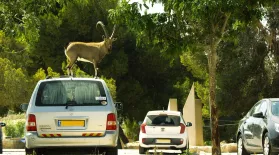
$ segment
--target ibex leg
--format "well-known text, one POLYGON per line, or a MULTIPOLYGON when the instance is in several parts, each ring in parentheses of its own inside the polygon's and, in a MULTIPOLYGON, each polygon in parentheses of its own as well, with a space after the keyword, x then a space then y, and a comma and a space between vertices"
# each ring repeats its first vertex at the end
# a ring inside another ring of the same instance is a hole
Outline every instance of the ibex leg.
POLYGON ((73 76, 73 72, 72 69, 74 62, 70 61, 69 65, 67 65, 67 72, 68 76, 73 76))
POLYGON ((95 61, 93 61, 93 65, 95 74, 94 78, 97 78, 97 71, 98 69, 95 61))

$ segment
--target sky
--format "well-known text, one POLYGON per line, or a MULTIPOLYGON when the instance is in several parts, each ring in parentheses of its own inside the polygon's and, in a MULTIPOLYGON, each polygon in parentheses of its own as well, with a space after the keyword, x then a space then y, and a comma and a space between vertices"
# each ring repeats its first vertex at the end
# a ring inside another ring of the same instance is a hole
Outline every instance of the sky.
MULTIPOLYGON (((164 10, 162 4, 157 3, 153 5, 153 6, 152 8, 152 4, 147 2, 148 3, 146 3, 149 8, 147 11, 148 14, 156 13, 160 13, 164 12, 164 10)), ((144 4, 143 1, 144 0, 130 0, 129 4, 130 2, 130 4, 136 2, 141 3, 139 4, 144 4)), ((146 10, 144 6, 143 5, 141 12, 141 14, 144 14, 145 9, 146 10)))

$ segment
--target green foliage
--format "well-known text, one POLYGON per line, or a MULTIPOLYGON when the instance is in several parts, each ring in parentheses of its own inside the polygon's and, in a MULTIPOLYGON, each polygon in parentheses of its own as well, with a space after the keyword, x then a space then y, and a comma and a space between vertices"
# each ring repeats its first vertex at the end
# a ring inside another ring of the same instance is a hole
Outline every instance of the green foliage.
POLYGON ((60 75, 60 74, 53 71, 52 68, 48 67, 47 70, 48 76, 55 77, 59 77, 60 75))
POLYGON ((39 69, 38 69, 36 73, 33 75, 34 83, 38 81, 46 78, 46 76, 45 71, 41 68, 39 69))
POLYGON ((129 139, 134 140, 132 141, 137 141, 139 139, 139 135, 140 127, 136 120, 134 119, 125 118, 122 126, 125 134, 128 138, 129 139))
POLYGON ((15 65, 10 61, 7 59, 0 58, 0 96, 2 100, 1 105, 2 106, 7 106, 12 109, 18 111, 19 109, 19 105, 23 102, 28 100, 28 96, 27 96, 30 91, 30 88, 28 84, 28 80, 26 76, 23 72, 25 72, 20 68, 14 68, 15 65))
POLYGON ((17 115, 19 116, 8 116, 7 118, 3 118, 3 122, 7 123, 6 124, 6 125, 3 129, 5 135, 8 136, 15 138, 16 137, 24 137, 25 120, 26 119, 22 119, 22 115, 17 115))
MULTIPOLYGON (((35 86, 39 80, 47 78, 46 77, 45 70, 41 69, 40 69, 31 77, 30 78, 27 74, 26 76, 26 71, 21 69, 22 68, 15 68, 15 64, 9 60, 5 58, 0 58, 0 96, 2 100, 2 101, 0 105, 4 109, 0 108, 3 110, 1 115, 4 116, 8 109, 15 111, 16 113, 21 111, 19 108, 21 103, 28 103, 29 100, 35 86)), ((50 68, 49 67, 47 71, 50 76, 55 76, 59 75, 59 74, 55 72, 50 68)))
MULTIPOLYGON (((150 0, 152 3, 161 2, 164 7, 165 13, 145 14, 140 13, 141 4, 134 2, 111 0, 104 1, 96 0, 74 0, 70 1, 62 0, 41 1, 27 0, 18 0, 16 1, 1 1, 0 6, 0 79, 0 115, 5 116, 10 108, 18 113, 19 104, 27 103, 37 82, 47 76, 53 76, 66 75, 66 59, 64 51, 69 42, 78 41, 88 42, 92 41, 97 42, 102 40, 103 30, 96 26, 97 21, 102 20, 110 33, 114 24, 118 25, 115 32, 117 39, 113 44, 113 50, 98 64, 99 76, 106 81, 114 100, 120 101, 124 104, 123 117, 134 118, 130 123, 142 120, 147 111, 166 108, 169 98, 177 98, 180 110, 184 104, 189 91, 194 82, 197 96, 203 102, 203 118, 209 118, 209 82, 208 59, 213 48, 217 53, 216 100, 219 111, 219 116, 228 115, 239 117, 239 113, 246 112, 259 99, 263 97, 278 97, 279 72, 277 68, 279 60, 278 51, 278 41, 270 36, 277 36, 278 22, 277 3, 270 0, 242 1, 226 1, 220 0, 210 1, 204 0, 184 1, 172 0, 174 1, 150 0), (267 26, 259 31, 256 24, 262 16, 266 13, 267 26)), ((84 62, 77 62, 73 69, 76 77, 90 77, 94 76, 93 64, 84 62)), ((228 134, 223 137, 230 137, 228 134)), ((226 132, 231 134, 231 130, 226 132)))
POLYGON ((115 80, 111 78, 109 79, 106 78, 102 76, 101 79, 103 79, 106 83, 110 91, 111 95, 114 101, 115 99, 116 101, 116 89, 115 80))

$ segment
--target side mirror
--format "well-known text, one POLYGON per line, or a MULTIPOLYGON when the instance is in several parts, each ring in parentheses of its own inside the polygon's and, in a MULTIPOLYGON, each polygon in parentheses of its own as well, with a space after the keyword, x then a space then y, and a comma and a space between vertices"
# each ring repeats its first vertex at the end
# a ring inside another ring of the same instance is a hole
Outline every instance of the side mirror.
POLYGON ((142 121, 140 121, 139 120, 138 125, 140 125, 144 122, 142 121))
POLYGON ((6 124, 2 122, 0 123, 0 127, 2 127, 6 126, 6 124))
POLYGON ((264 118, 264 116, 262 112, 256 112, 258 113, 254 113, 252 116, 256 118, 264 118))
POLYGON ((117 110, 123 110, 123 104, 120 102, 115 102, 115 106, 117 110))
POLYGON ((28 105, 27 103, 24 103, 20 105, 20 109, 23 111, 27 111, 28 105))
POLYGON ((191 122, 187 122, 186 125, 186 127, 191 127, 192 125, 192 123, 191 122))

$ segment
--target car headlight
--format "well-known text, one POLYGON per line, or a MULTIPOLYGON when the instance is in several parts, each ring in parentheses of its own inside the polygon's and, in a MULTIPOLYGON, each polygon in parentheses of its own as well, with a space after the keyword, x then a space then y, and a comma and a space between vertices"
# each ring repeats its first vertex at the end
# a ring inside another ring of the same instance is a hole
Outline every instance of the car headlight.
POLYGON ((279 132, 279 124, 277 123, 275 123, 275 131, 279 132))

